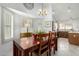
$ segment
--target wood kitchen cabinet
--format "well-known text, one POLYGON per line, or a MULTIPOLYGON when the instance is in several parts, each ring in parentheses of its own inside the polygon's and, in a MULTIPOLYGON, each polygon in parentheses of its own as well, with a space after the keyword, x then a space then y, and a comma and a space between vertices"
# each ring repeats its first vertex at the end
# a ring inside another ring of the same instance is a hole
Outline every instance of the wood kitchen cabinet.
POLYGON ((69 39, 69 43, 77 45, 79 45, 79 33, 70 33, 67 35, 69 35, 68 39, 69 37, 68 41, 69 39))
POLYGON ((59 31, 58 33, 58 37, 64 38, 68 38, 68 32, 66 31, 59 31))

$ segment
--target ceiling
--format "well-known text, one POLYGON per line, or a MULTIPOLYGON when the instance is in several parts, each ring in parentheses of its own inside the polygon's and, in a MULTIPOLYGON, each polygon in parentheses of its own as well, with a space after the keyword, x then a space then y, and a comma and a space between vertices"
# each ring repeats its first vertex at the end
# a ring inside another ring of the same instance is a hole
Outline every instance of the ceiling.
POLYGON ((78 22, 79 18, 79 4, 77 3, 51 3, 53 4, 49 3, 51 4, 46 3, 44 4, 46 7, 48 11, 48 15, 44 17, 43 16, 39 16, 38 13, 38 9, 41 8, 41 3, 36 3, 34 4, 34 8, 31 10, 28 9, 24 7, 23 3, 1 3, 0 6, 9 7, 23 12, 27 14, 28 13, 34 16, 36 17, 34 18, 43 18, 47 19, 45 18, 55 20, 60 20, 60 23, 62 21, 63 23, 63 19, 65 21, 72 21, 73 19, 73 21, 77 20, 78 22))

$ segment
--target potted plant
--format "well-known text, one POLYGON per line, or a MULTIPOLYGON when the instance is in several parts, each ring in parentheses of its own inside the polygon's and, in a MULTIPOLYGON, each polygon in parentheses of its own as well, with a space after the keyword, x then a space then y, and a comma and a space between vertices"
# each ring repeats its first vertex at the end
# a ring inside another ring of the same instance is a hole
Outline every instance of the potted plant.
POLYGON ((39 42, 39 43, 44 39, 40 36, 43 36, 41 35, 46 33, 43 31, 36 31, 36 36, 34 37, 36 37, 34 41, 35 43, 39 42))

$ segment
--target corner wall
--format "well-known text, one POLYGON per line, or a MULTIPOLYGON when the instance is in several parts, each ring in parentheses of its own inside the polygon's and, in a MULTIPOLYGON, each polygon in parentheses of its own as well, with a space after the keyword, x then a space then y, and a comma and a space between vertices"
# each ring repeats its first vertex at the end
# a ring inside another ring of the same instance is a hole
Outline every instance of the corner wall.
POLYGON ((0 8, 0 46, 1 44, 1 6, 0 8))

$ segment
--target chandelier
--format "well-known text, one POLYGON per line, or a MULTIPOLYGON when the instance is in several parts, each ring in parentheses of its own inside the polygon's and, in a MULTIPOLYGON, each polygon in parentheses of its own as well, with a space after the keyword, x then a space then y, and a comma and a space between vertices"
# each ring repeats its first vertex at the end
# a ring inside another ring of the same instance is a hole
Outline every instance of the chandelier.
POLYGON ((38 10, 38 15, 41 16, 47 16, 47 10, 44 5, 45 4, 41 4, 42 6, 41 5, 42 8, 38 10))

